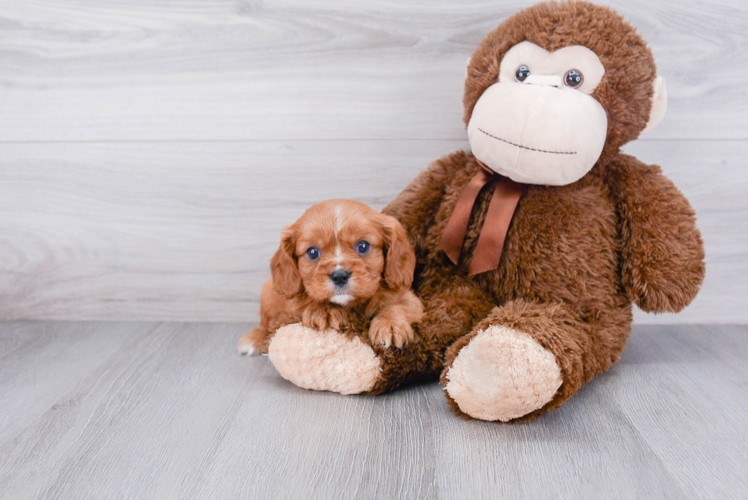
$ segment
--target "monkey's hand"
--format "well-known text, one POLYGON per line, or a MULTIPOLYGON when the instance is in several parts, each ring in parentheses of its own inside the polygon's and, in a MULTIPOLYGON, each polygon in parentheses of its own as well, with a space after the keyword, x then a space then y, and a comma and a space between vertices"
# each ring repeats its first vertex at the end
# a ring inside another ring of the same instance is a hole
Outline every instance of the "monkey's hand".
POLYGON ((644 165, 633 157, 622 155, 618 164, 608 167, 606 177, 620 217, 622 244, 622 272, 623 284, 632 300, 643 310, 649 312, 678 312, 688 305, 695 297, 703 281, 705 270, 703 242, 699 231, 696 227, 695 213, 688 201, 672 182, 662 174, 659 167, 644 165))

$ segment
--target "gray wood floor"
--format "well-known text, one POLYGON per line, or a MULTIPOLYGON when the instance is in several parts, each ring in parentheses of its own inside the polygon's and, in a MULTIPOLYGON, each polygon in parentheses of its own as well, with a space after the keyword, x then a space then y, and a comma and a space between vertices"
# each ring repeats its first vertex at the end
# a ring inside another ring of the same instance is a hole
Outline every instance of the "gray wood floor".
POLYGON ((235 354, 234 343, 250 324, 59 322, 0 322, 0 497, 4 499, 43 498, 564 498, 744 498, 748 489, 748 326, 637 326, 620 363, 586 387, 564 407, 528 424, 510 426, 458 419, 450 412, 436 383, 413 386, 386 396, 374 398, 303 391, 282 380, 265 357, 246 358, 235 354))

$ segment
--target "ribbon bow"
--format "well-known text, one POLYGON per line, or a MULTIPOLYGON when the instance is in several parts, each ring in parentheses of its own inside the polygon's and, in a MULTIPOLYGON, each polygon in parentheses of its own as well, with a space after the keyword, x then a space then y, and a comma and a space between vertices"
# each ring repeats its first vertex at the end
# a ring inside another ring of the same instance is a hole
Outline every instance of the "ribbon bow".
POLYGON ((507 232, 518 202, 524 190, 524 186, 496 173, 476 159, 481 169, 471 180, 463 191, 447 224, 440 244, 452 262, 456 265, 459 259, 470 217, 476 200, 483 187, 490 182, 496 181, 493 195, 483 224, 469 269, 469 277, 497 268, 502 252, 507 232))

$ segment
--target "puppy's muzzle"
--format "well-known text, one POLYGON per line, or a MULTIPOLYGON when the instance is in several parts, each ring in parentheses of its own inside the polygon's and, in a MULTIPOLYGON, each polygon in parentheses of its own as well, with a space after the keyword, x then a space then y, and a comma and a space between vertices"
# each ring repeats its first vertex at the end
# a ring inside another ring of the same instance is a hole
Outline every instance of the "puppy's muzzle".
POLYGON ((343 287, 348 283, 351 273, 347 270, 342 269, 338 269, 333 271, 330 275, 330 279, 333 284, 338 287, 343 287))

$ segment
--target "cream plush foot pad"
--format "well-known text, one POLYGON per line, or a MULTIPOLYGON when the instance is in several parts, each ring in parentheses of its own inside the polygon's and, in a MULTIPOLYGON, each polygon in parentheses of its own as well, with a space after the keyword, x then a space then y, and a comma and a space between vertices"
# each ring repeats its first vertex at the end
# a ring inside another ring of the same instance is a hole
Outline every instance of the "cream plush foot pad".
POLYGON ((355 394, 368 391, 373 387, 381 372, 379 360, 372 349, 357 338, 347 338, 332 329, 328 329, 323 332, 308 328, 298 324, 293 324, 278 329, 269 344, 268 353, 270 360, 283 378, 302 388, 316 390, 323 390, 346 394, 355 394))
POLYGON ((477 335, 460 350, 447 374, 446 391, 464 413, 476 419, 505 422, 525 415, 542 407, 553 398, 562 382, 561 373, 553 354, 545 349, 529 336, 506 327, 491 326, 477 335))

